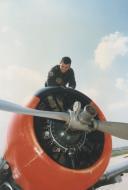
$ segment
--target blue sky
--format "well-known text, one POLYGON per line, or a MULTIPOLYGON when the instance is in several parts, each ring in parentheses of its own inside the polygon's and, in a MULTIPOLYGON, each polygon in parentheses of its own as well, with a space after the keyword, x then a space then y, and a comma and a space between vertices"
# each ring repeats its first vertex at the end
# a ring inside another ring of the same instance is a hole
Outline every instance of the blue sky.
MULTIPOLYGON (((70 56, 72 60, 72 66, 74 69, 76 75, 77 85, 76 89, 81 91, 89 96, 99 105, 106 116, 107 120, 115 121, 128 122, 127 112, 128 108, 128 26, 127 22, 128 14, 128 4, 127 0, 111 0, 106 1, 100 0, 95 1, 85 0, 78 0, 80 1, 72 0, 68 1, 54 0, 0 0, 0 67, 0 98, 7 99, 20 104, 26 104, 30 97, 39 89, 43 87, 48 72, 51 66, 58 64, 62 56, 70 56)), ((2 148, 5 141, 6 131, 12 114, 0 112, 0 118, 1 124, 0 128, 1 132, 2 148)), ((113 138, 113 146, 118 146, 128 144, 128 142, 113 138)))

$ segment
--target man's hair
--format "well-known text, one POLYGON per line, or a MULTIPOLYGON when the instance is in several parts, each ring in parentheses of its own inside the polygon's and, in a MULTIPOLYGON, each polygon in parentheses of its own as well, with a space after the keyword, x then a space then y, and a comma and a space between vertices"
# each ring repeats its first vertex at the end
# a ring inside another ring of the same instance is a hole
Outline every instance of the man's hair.
POLYGON ((71 66, 71 59, 68 57, 63 57, 61 61, 62 62, 65 64, 70 64, 71 66))

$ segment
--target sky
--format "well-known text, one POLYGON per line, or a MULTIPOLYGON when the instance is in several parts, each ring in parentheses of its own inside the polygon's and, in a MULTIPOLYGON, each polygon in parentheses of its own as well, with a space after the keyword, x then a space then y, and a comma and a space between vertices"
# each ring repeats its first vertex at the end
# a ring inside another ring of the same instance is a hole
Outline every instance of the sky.
MULTIPOLYGON (((77 84, 76 90, 78 90, 90 97, 101 109, 105 115, 107 120, 111 121, 128 122, 127 112, 128 108, 128 26, 127 22, 128 14, 128 0, 109 0, 105 1, 101 0, 78 0, 64 0, 66 1, 58 0, 0 0, 0 98, 8 100, 23 105, 27 104, 29 100, 39 89, 43 88, 48 72, 52 66, 58 64, 63 56, 69 56, 72 60, 72 68, 74 68, 77 84)), ((4 152, 4 147, 6 143, 6 135, 12 114, 10 113, 0 111, 0 135, 1 139, 0 152, 4 152)), ((113 147, 118 146, 128 145, 128 141, 121 140, 114 137, 113 140, 113 147)))

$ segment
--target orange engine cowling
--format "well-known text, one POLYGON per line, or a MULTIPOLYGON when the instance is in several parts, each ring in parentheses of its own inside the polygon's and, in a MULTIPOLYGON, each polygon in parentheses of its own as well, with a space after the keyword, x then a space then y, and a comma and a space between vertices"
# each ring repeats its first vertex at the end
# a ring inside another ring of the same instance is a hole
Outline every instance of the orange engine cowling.
MULTIPOLYGON (((49 190, 83 190, 87 189, 97 182, 97 181, 103 173, 108 163, 111 153, 112 146, 111 143, 111 136, 98 131, 88 133, 81 131, 67 130, 66 125, 62 122, 54 120, 43 118, 21 115, 15 115, 8 132, 8 145, 4 156, 10 165, 11 167, 14 180, 20 185, 23 190, 40 190, 44 189, 49 190)), ((38 92, 29 103, 28 107, 44 110, 61 111, 65 111, 72 109, 74 101, 80 101, 83 109, 85 105, 92 104, 96 109, 98 114, 94 119, 105 120, 105 117, 96 104, 89 98, 83 94, 75 90, 56 87, 42 89, 38 92)))

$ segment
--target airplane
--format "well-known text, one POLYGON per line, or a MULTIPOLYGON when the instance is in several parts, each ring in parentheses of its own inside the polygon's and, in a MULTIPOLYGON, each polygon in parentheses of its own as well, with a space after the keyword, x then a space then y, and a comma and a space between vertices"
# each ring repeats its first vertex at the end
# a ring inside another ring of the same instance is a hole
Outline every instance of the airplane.
POLYGON ((3 100, 0 100, 0 110, 7 111, 15 113, 8 130, 7 137, 7 145, 3 156, 0 161, 0 190, 60 190, 92 190, 104 185, 117 182, 123 173, 128 171, 128 162, 124 162, 126 165, 120 165, 109 168, 108 171, 106 169, 109 163, 112 151, 112 142, 111 135, 128 140, 128 124, 116 122, 107 121, 103 113, 93 100, 84 94, 76 90, 70 88, 58 87, 47 87, 38 91, 32 98, 26 107, 21 106, 14 103, 3 100))

